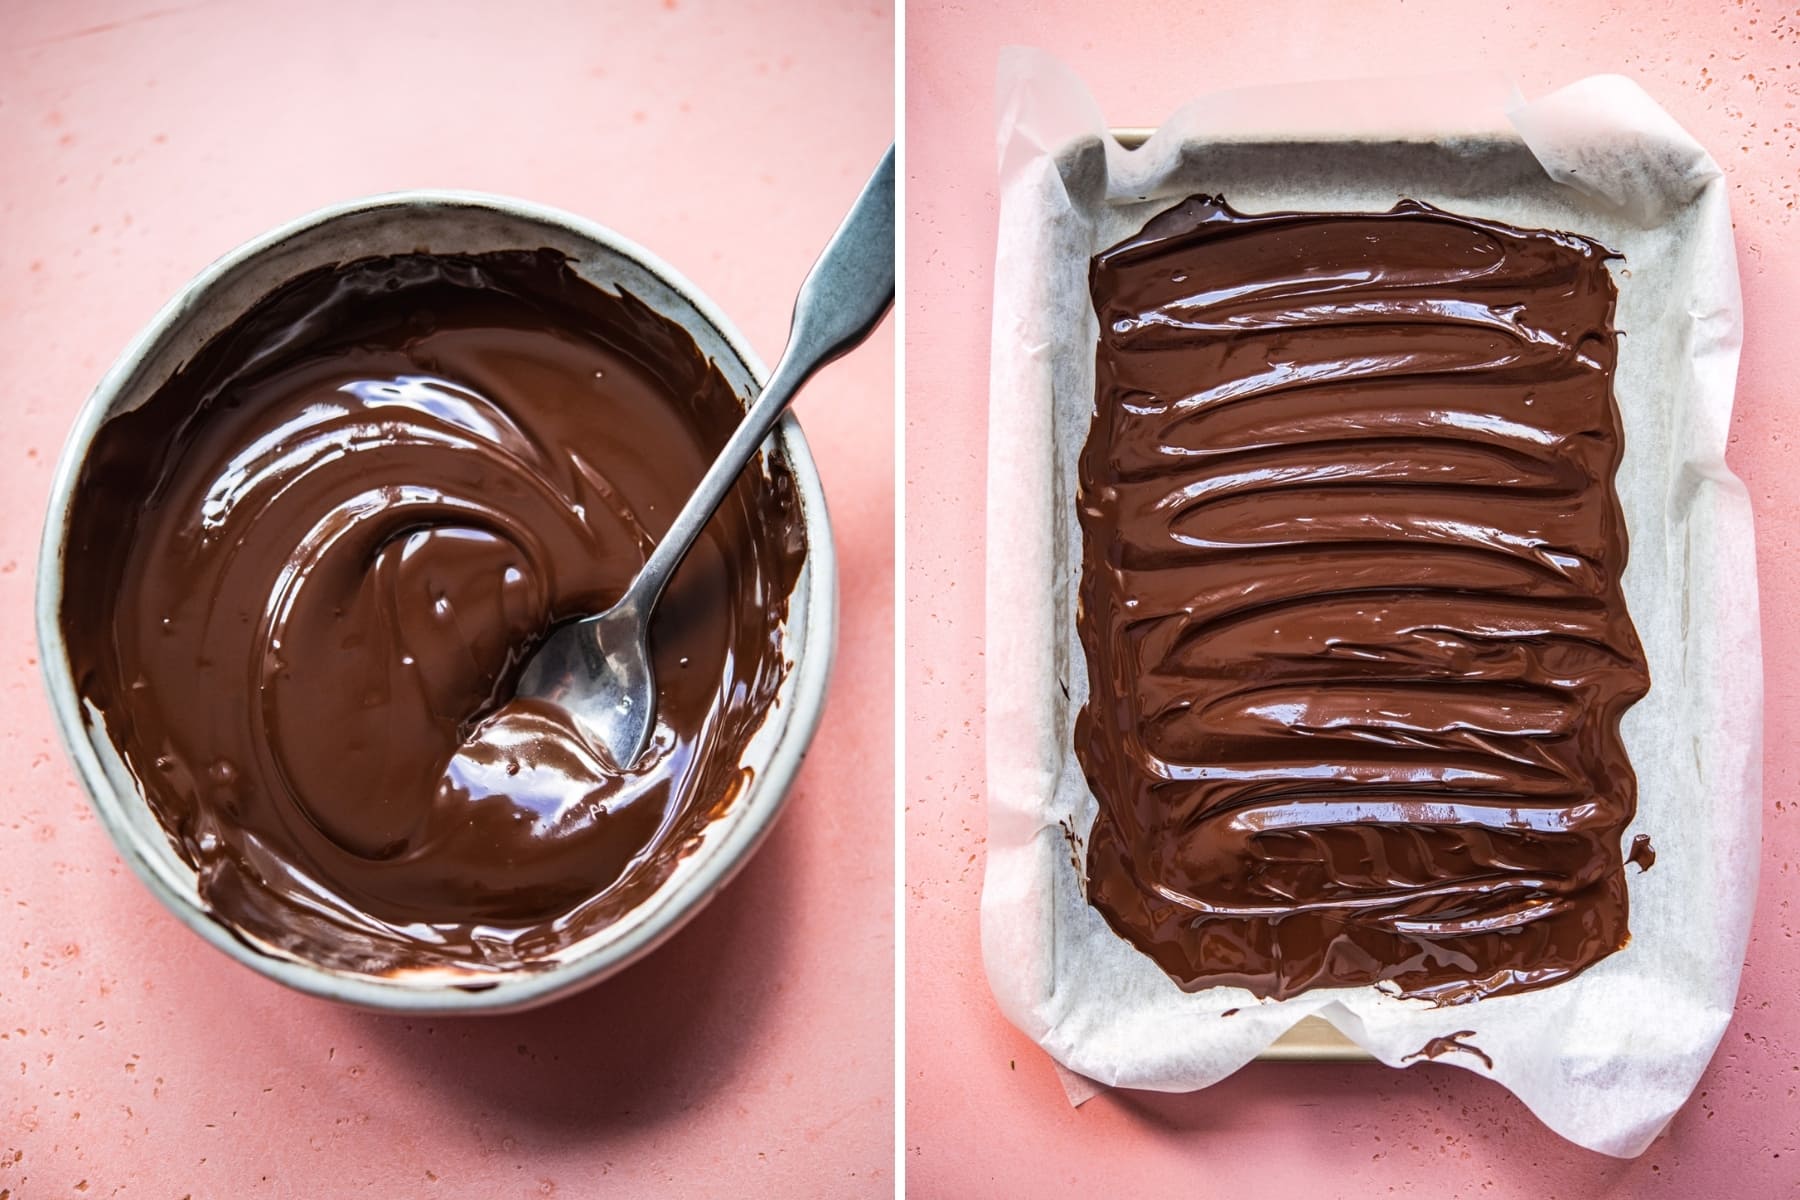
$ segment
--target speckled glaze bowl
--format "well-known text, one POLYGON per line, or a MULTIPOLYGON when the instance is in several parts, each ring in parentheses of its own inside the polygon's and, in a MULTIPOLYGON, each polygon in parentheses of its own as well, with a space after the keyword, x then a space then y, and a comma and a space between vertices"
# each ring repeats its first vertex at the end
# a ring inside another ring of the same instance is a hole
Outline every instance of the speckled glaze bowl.
POLYGON ((683 327, 741 396, 753 394, 767 372, 744 338, 714 305, 658 258, 615 233, 574 215, 503 197, 458 192, 418 191, 374 196, 317 211, 240 247, 208 268, 165 307, 116 362, 82 409, 56 469, 39 559, 36 611, 42 669, 58 728, 92 804, 123 857, 161 902, 207 942, 256 971, 303 992, 385 1012, 438 1013, 512 1011, 544 1003, 604 979, 659 946, 702 908, 742 866, 772 827, 818 722, 835 642, 836 578, 834 550, 819 476, 794 416, 787 415, 770 443, 794 477, 808 553, 790 601, 782 651, 792 666, 742 759, 751 780, 661 886, 620 919, 529 969, 378 976, 331 969, 246 940, 213 917, 199 895, 194 871, 176 852, 94 709, 79 694, 61 628, 69 517, 82 467, 97 431, 108 418, 141 405, 199 348, 274 289, 308 270, 365 257, 412 252, 465 253, 550 247, 568 254, 581 277, 606 290, 625 289, 683 327))

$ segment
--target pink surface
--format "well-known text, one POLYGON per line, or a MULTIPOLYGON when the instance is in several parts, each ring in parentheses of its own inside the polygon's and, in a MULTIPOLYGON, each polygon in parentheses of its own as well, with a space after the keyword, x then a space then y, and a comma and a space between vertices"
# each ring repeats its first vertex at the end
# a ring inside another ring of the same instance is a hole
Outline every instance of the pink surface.
POLYGON ((1800 1025, 1796 895, 1800 816, 1792 785, 1800 748, 1782 729, 1800 701, 1800 622, 1789 605, 1800 562, 1793 540, 1800 476, 1790 466, 1783 415, 1799 372, 1800 237, 1800 19, 1784 4, 1437 3, 1369 2, 1181 5, 1122 0, 1105 5, 1004 0, 987 5, 917 2, 908 11, 907 750, 907 1171, 911 1195, 1127 1195, 1656 1197, 1791 1195, 1800 1177, 1800 1025), (1188 97, 1259 82, 1479 67, 1509 72, 1530 96, 1598 71, 1631 73, 1714 153, 1731 175, 1748 321, 1731 455, 1757 506, 1768 694, 1766 841, 1759 908, 1736 1017, 1695 1097, 1641 1160, 1619 1163, 1560 1142, 1499 1086, 1454 1068, 1254 1064, 1214 1089, 1191 1095, 1109 1094, 1070 1110, 1046 1057, 997 1013, 981 971, 976 913, 982 863, 982 593, 986 377, 994 229, 993 70, 999 46, 1023 39, 1063 57, 1089 81, 1114 124, 1155 124, 1188 97))
POLYGON ((889 1195, 893 1160, 892 879, 893 339, 890 329, 820 378, 797 405, 829 493, 841 565, 841 640, 827 713, 788 813, 745 873, 675 941, 615 981, 546 1010, 510 1018, 422 1021, 370 1016, 290 994, 215 953, 163 911, 122 865, 79 794, 41 696, 31 618, 35 549, 53 462, 80 402, 127 341, 192 274, 240 241, 328 201, 409 186, 454 186, 509 193, 582 212, 653 248, 712 296, 772 362, 800 279, 892 136, 892 6, 877 0, 825 13, 754 3, 185 5, 89 2, 6 6, 0 17, 0 502, 0 946, 0 1197, 721 1195, 889 1195))

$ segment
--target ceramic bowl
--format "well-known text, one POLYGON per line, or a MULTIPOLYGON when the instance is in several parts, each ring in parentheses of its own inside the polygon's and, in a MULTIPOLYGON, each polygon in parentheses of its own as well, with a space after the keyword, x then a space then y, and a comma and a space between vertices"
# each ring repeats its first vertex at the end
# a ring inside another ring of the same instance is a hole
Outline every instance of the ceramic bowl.
POLYGON ((163 904, 196 933, 230 957, 296 990, 372 1009, 416 1013, 518 1010, 561 997, 613 974, 654 949, 700 910, 750 857, 779 814, 820 715, 835 639, 836 580, 834 552, 820 480, 798 424, 790 413, 770 440, 795 479, 808 552, 790 601, 783 652, 791 667, 743 758, 751 780, 658 889, 624 916, 543 963, 510 972, 475 971, 389 977, 335 970, 244 939, 213 917, 197 891, 195 872, 176 852, 128 767, 110 741, 99 713, 80 698, 60 625, 69 516, 85 458, 102 423, 145 402, 187 359, 271 291, 309 270, 366 257, 413 252, 465 253, 550 247, 564 252, 584 279, 607 290, 625 289, 684 328, 741 397, 755 393, 766 371, 745 339, 712 303, 655 255, 593 222, 563 212, 503 197, 458 192, 418 191, 377 196, 320 210, 252 241, 216 262, 172 299, 115 363, 81 410, 56 470, 38 566, 36 613, 42 667, 59 731, 101 822, 130 866, 163 904))

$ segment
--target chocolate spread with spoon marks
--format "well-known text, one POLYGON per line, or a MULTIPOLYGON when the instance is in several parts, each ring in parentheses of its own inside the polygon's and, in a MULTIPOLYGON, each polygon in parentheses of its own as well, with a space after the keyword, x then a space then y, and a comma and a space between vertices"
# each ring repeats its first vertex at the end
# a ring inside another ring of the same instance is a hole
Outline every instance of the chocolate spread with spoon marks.
POLYGON ((1408 200, 1387 213, 1236 213, 1218 198, 1192 197, 1093 260, 1092 298, 1099 321, 1095 412, 1080 462, 1079 514, 1085 547, 1078 622, 1090 680, 1074 746, 1100 808, 1088 841, 1089 899, 1111 926, 1189 991, 1224 984, 1280 999, 1313 987, 1381 985, 1444 1003, 1553 984, 1619 949, 1629 937, 1622 838, 1635 813, 1635 777, 1619 736, 1619 719, 1651 684, 1620 586, 1628 542, 1614 483, 1623 437, 1611 387, 1616 350, 1609 251, 1587 238, 1460 217, 1408 200))
POLYGON ((549 627, 605 609, 623 590, 741 416, 743 404, 681 326, 631 297, 594 288, 555 250, 379 257, 313 271, 276 290, 216 337, 146 402, 101 427, 84 465, 73 508, 62 624, 82 699, 100 718, 219 920, 253 941, 329 966, 377 973, 422 968, 506 969, 538 963, 609 923, 649 894, 743 785, 741 755, 784 679, 781 627, 805 549, 794 483, 780 460, 750 468, 677 573, 651 625, 660 724, 647 759, 624 772, 590 749, 554 706, 510 699, 514 674, 549 627))

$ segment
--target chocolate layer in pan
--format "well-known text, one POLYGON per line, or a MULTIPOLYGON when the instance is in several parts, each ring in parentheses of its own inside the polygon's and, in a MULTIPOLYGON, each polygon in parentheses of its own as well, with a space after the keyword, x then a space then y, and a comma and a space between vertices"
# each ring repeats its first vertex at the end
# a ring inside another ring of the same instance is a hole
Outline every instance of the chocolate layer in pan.
POLYGON ((1623 442, 1611 385, 1616 349, 1609 250, 1584 237, 1468 219, 1407 200, 1386 213, 1236 213, 1218 198, 1193 197, 1094 259, 1090 287, 1099 322, 1095 415, 1081 459, 1079 513, 1085 544, 1079 622, 1091 687, 1074 746, 1099 805, 1086 856, 1090 900, 1110 924, 1189 991, 1226 984, 1278 999, 1315 986, 1387 985, 1448 1003, 1555 983, 1619 949, 1629 937, 1622 837, 1635 814, 1635 779, 1618 724, 1651 683, 1620 587, 1628 540, 1613 482, 1623 442))

